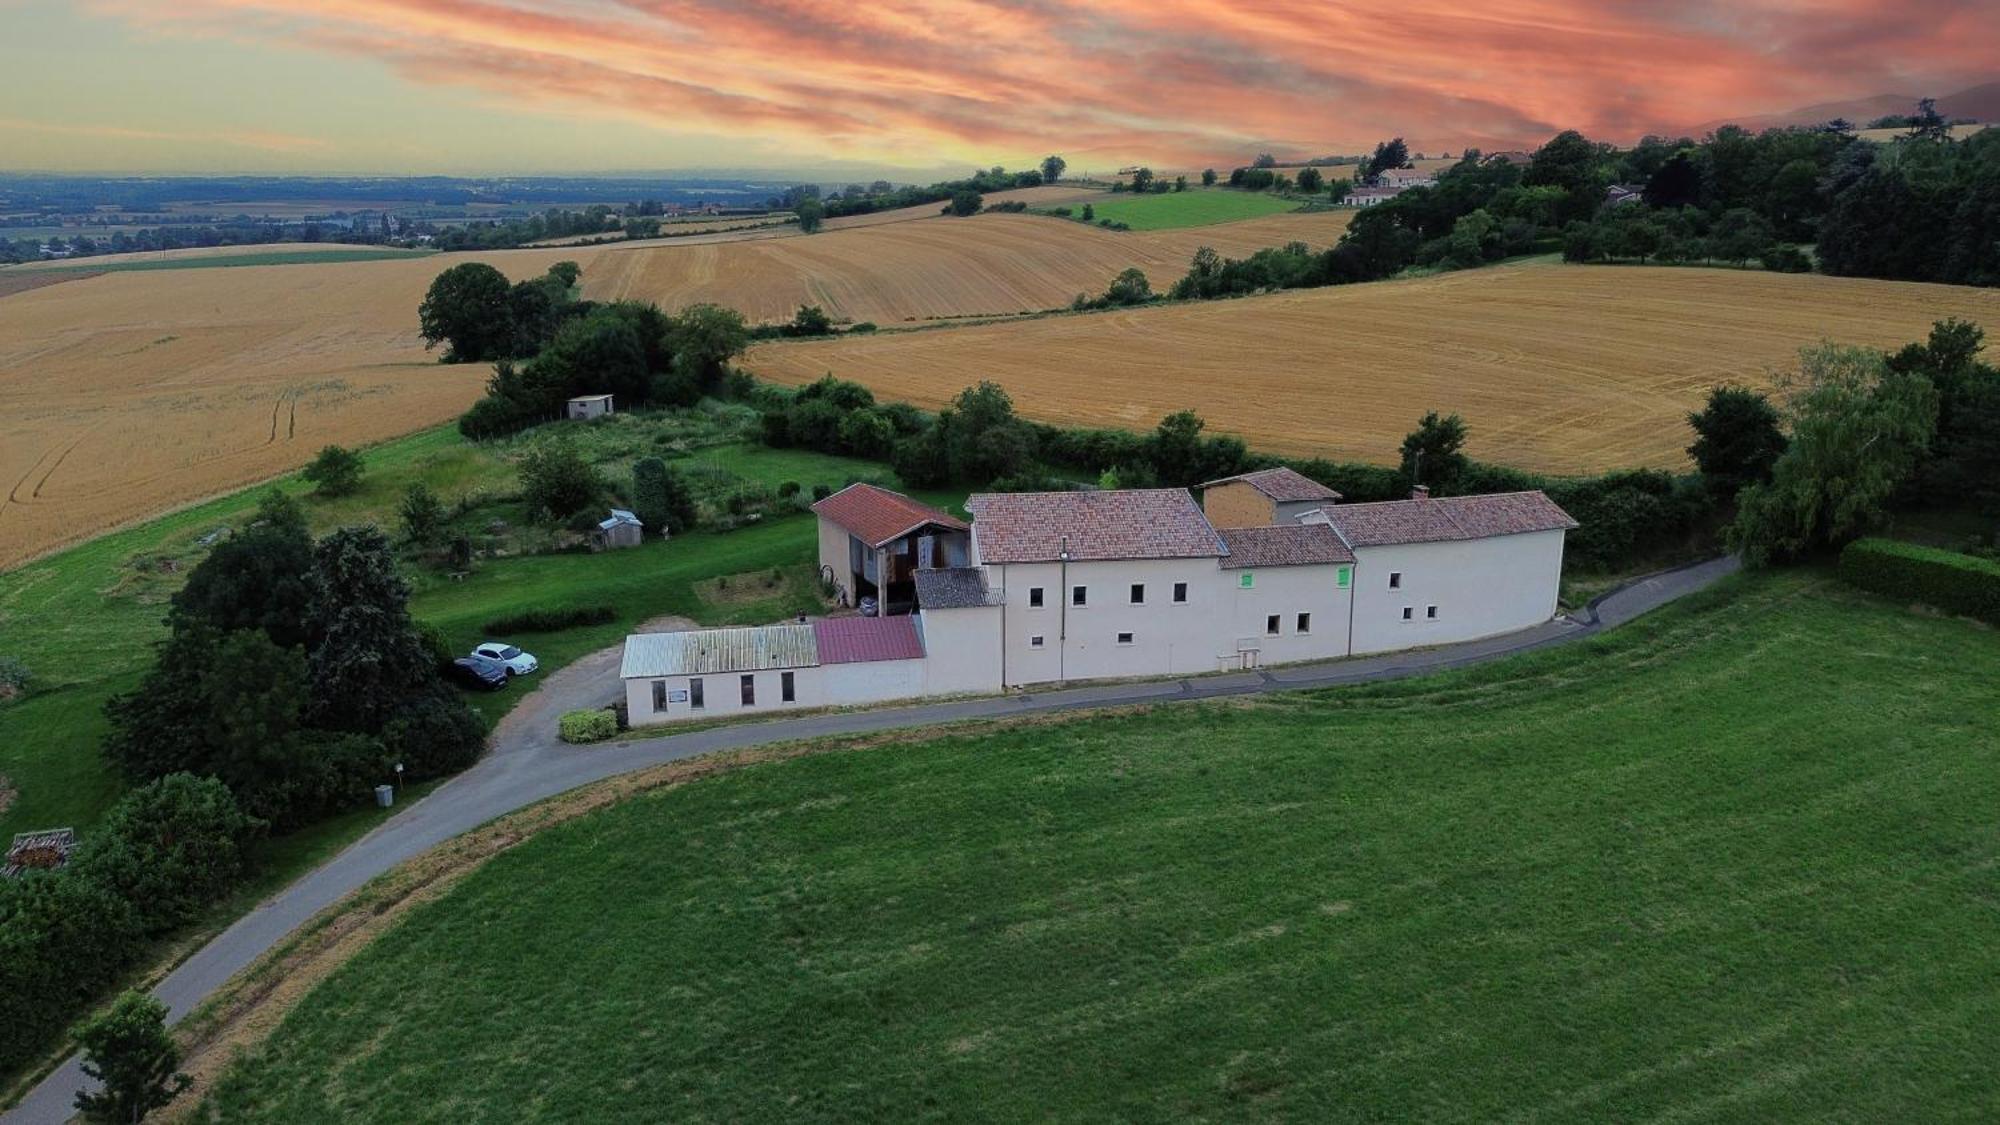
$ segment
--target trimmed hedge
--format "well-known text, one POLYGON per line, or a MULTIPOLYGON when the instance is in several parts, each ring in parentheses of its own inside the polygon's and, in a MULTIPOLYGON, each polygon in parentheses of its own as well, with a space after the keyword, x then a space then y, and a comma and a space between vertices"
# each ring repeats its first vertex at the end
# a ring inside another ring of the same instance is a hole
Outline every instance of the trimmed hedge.
POLYGON ((569 711, 559 718, 559 736, 562 741, 575 744, 599 742, 614 736, 617 731, 617 720, 614 714, 606 709, 569 711))
POLYGON ((1841 553, 1837 570, 1842 579, 1862 589, 1885 596, 1919 602, 1953 613, 2000 625, 2000 563, 1970 555, 1886 539, 1866 538, 1851 542, 1841 553))
POLYGON ((616 619, 614 607, 606 605, 589 606, 527 611, 490 620, 481 627, 489 635, 525 633, 552 632, 574 627, 607 624, 616 619))

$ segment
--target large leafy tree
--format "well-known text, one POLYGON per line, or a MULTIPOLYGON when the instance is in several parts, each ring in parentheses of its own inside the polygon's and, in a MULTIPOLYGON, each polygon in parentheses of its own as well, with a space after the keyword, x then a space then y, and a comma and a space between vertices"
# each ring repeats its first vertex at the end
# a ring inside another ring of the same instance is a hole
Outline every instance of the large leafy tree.
POLYGON ((1740 495, 1737 519, 1728 532, 1729 544, 1753 566, 1794 558, 1843 542, 1882 524, 1892 495, 1910 478, 1926 451, 1936 427, 1939 395, 1929 379, 1918 373, 1892 371, 1879 351, 1825 344, 1803 350, 1801 367, 1786 408, 1791 431, 1788 448, 1774 463, 1770 482, 1746 487, 1740 495))
POLYGON ((191 572, 185 585, 172 598, 169 622, 177 630, 201 623, 221 633, 248 628, 260 630, 279 646, 305 645, 309 639, 305 629, 312 562, 312 541, 297 503, 274 487, 261 498, 255 521, 217 544, 191 572))
POLYGON ((432 662, 407 612, 408 586, 397 573, 389 541, 381 531, 371 526, 342 528, 321 540, 315 550, 315 577, 311 615, 314 636, 311 720, 317 726, 332 730, 372 732, 382 728, 413 693, 436 681, 432 662))
POLYGON ((1067 168, 1067 164, 1063 157, 1053 154, 1044 158, 1040 166, 1043 182, 1047 184, 1053 184, 1057 182, 1067 168))
POLYGON ((434 280, 419 307, 420 330, 428 348, 446 343, 445 362, 480 362, 504 357, 511 349, 514 333, 510 304, 510 287, 505 276, 492 266, 481 263, 466 263, 446 269, 434 280))
POLYGON ((1731 499, 1747 486, 1769 480, 1772 466, 1785 449, 1787 442, 1780 428, 1778 412, 1764 395, 1741 386, 1723 386, 1712 389, 1703 410, 1688 415, 1689 424, 1697 436, 1687 450, 1712 494, 1731 499))
POLYGON ((634 463, 632 493, 634 512, 650 531, 679 534, 692 528, 696 515, 696 506, 691 492, 681 476, 657 457, 646 457, 634 463))
POLYGON ((1423 484, 1439 495, 1449 493, 1470 462, 1462 450, 1469 430, 1458 414, 1442 415, 1430 410, 1420 419, 1418 427, 1406 436, 1401 445, 1401 475, 1411 485, 1423 484))
POLYGON ((741 353, 748 343, 748 329, 741 315, 733 310, 710 304, 696 304, 685 308, 675 317, 666 337, 676 371, 692 377, 703 392, 713 391, 720 384, 731 360, 741 353))

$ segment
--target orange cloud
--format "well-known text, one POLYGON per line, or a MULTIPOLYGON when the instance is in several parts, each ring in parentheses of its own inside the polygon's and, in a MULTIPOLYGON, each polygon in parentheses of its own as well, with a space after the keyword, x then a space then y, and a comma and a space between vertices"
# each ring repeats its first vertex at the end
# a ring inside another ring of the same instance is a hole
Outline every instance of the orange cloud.
POLYGON ((1148 160, 1178 166, 1231 162, 1262 148, 1297 156, 1357 150, 1394 133, 1419 149, 1526 146, 1568 126, 1608 139, 1844 98, 1900 91, 1941 93, 2000 74, 2000 24, 1987 0, 1653 0, 1398 0, 1393 4, 1347 0, 886 0, 850 6, 799 0, 187 0, 168 6, 137 0, 101 0, 98 9, 160 32, 277 40, 380 61, 414 82, 473 89, 526 109, 633 120, 673 132, 782 141, 807 155, 909 162, 1030 157, 1051 149, 1100 161, 1148 160))

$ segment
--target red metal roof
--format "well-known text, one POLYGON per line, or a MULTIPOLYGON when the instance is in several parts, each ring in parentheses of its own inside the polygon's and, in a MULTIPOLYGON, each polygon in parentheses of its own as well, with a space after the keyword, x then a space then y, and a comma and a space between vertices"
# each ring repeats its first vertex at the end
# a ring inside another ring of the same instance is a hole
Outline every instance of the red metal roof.
POLYGON ((866 483, 856 483, 812 505, 813 511, 845 529, 871 547, 880 547, 929 524, 964 532, 968 525, 944 512, 904 495, 866 483))
POLYGON ((812 623, 817 645, 819 664, 827 664, 917 659, 924 656, 924 649, 911 615, 887 617, 849 617, 818 620, 812 623))

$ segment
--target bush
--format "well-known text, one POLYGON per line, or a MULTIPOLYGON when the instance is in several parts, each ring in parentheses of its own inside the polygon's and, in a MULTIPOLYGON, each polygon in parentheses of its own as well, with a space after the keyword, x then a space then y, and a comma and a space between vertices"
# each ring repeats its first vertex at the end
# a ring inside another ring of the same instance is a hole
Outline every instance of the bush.
POLYGON ((60 1034, 137 956, 141 946, 140 927, 130 904, 110 890, 71 871, 31 872, 16 880, 0 880, 0 998, 0 1071, 14 1072, 52 1047, 60 1034))
POLYGON ((1888 597, 1919 602, 1949 612, 2000 625, 2000 563, 1955 552, 1878 538, 1862 538, 1850 543, 1839 556, 1838 573, 1842 579, 1862 589, 1888 597))
POLYGON ((364 470, 363 460, 358 453, 336 445, 327 445, 301 473, 303 478, 314 483, 316 494, 325 497, 336 497, 351 494, 359 488, 364 470))
POLYGON ((442 684, 431 694, 407 705, 385 725, 380 736, 384 749, 393 762, 403 763, 407 780, 420 780, 447 775, 471 765, 485 745, 485 726, 479 717, 450 689, 442 684))
POLYGON ((1761 262, 1765 269, 1775 272, 1794 273, 1812 272, 1812 260, 1798 247, 1786 244, 1776 244, 1762 254, 1761 262))
POLYGON ((0 703, 25 693, 32 677, 26 665, 17 659, 9 657, 0 657, 0 703))
POLYGON ((492 619, 482 625, 482 631, 490 636, 502 636, 510 634, 552 632, 575 627, 608 624, 616 618, 615 609, 609 605, 586 606, 531 610, 492 619))
POLYGON ((615 715, 606 709, 569 711, 559 718, 559 736, 562 741, 574 744, 594 743, 613 737, 617 731, 617 721, 615 715))
POLYGON ((243 812, 227 786, 217 779, 176 772, 131 792, 114 806, 101 826, 79 846, 72 870, 76 876, 96 882, 133 905, 140 928, 150 935, 159 935, 190 920, 197 911, 220 898, 234 883, 245 868, 245 846, 264 826, 243 812))

